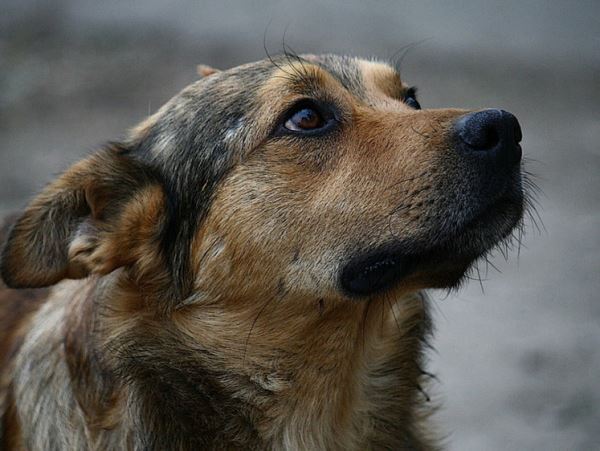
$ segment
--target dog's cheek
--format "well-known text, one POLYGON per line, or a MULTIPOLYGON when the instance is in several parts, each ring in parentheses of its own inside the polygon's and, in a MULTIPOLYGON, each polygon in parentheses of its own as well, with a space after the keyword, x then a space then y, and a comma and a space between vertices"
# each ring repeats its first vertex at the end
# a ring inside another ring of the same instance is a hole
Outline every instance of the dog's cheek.
POLYGON ((313 245, 313 236, 324 231, 317 219, 308 215, 309 193, 294 190, 273 173, 261 172, 247 168, 240 168, 223 184, 214 199, 209 214, 196 234, 192 248, 193 262, 196 273, 196 288, 201 291, 237 285, 242 292, 285 297, 296 294, 317 295, 331 290, 331 262, 334 258, 325 257, 330 254, 328 238, 322 235, 318 249, 313 245))

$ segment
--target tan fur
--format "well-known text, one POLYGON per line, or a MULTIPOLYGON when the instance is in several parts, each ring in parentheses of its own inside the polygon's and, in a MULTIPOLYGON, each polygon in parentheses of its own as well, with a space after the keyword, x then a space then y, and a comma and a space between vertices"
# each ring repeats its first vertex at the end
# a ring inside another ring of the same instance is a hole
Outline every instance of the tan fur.
POLYGON ((218 72, 219 72, 219 70, 207 65, 199 64, 201 65, 197 65, 196 70, 198 74, 202 77, 206 77, 214 74, 218 72))

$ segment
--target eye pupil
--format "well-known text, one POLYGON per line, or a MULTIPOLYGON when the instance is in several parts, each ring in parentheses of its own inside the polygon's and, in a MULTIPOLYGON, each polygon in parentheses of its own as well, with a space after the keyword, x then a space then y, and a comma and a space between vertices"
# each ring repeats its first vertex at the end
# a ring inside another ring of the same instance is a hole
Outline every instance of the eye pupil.
POLYGON ((314 110, 309 108, 304 108, 293 115, 291 119, 294 124, 299 128, 304 129, 310 129, 317 128, 322 122, 321 118, 318 113, 314 110))

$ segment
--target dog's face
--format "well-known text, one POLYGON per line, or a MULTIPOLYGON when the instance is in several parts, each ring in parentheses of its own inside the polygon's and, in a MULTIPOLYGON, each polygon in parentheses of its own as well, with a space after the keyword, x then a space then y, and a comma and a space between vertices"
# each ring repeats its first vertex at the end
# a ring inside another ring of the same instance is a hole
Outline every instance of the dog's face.
POLYGON ((216 192, 207 220, 199 232, 197 268, 202 279, 203 265, 212 257, 215 270, 224 280, 234 275, 242 287, 257 284, 253 291, 269 286, 311 298, 329 298, 340 295, 363 296, 394 286, 409 289, 456 284, 472 261, 509 234, 521 216, 522 203, 518 125, 510 115, 494 110, 467 117, 464 110, 420 110, 412 90, 403 84, 398 73, 387 65, 362 60, 332 57, 308 57, 301 61, 282 61, 255 89, 252 103, 232 126, 226 126, 221 134, 240 157, 216 192), (463 139, 484 140, 471 145, 463 139))
POLYGON ((241 300, 272 296, 314 300, 371 297, 384 292, 404 292, 429 287, 448 287, 457 283, 473 261, 508 236, 521 218, 523 206, 520 167, 520 129, 515 117, 501 110, 473 112, 451 109, 421 110, 412 89, 406 86, 393 68, 383 63, 335 56, 308 56, 264 61, 213 74, 188 87, 132 132, 131 140, 119 151, 82 163, 49 188, 17 224, 4 252, 3 277, 15 286, 48 284, 64 277, 78 277, 94 271, 104 273, 120 266, 141 266, 140 260, 160 259, 181 295, 201 297, 228 292, 241 300), (48 239, 32 229, 49 224, 49 220, 65 222, 50 232, 62 242, 47 250, 48 239), (51 272, 42 266, 53 257, 51 272), (52 207, 53 215, 39 212, 52 207), (52 201, 61 192, 61 203, 52 201), (103 247, 102 240, 113 240, 103 247))

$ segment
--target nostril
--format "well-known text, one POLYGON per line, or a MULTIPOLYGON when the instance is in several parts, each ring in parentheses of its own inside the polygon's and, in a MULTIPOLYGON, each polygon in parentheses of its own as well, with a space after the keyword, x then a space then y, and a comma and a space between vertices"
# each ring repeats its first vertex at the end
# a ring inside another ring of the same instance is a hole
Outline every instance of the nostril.
POLYGON ((487 151, 496 147, 502 139, 499 123, 501 120, 502 113, 498 110, 483 110, 485 111, 469 114, 461 117, 456 124, 456 129, 459 137, 471 150, 480 151, 487 151))
POLYGON ((515 117, 511 115, 513 120, 514 126, 513 132, 514 134, 515 141, 517 144, 521 142, 523 137, 522 135, 522 131, 520 125, 518 121, 515 117))
POLYGON ((501 114, 501 120, 505 125, 504 127, 511 132, 507 133, 512 136, 517 144, 521 142, 522 138, 522 131, 519 123, 516 117, 511 113, 504 110, 499 110, 501 114))
POLYGON ((500 142, 500 137, 497 129, 492 125, 488 124, 488 125, 484 127, 480 136, 480 140, 479 145, 474 147, 484 150, 491 149, 495 147, 500 142))
POLYGON ((521 150, 518 143, 522 140, 522 132, 518 121, 515 116, 506 111, 497 109, 489 109, 467 114, 459 118, 455 124, 455 135, 458 140, 457 147, 464 155, 484 157, 499 164, 506 166, 519 161, 521 157, 521 150))

